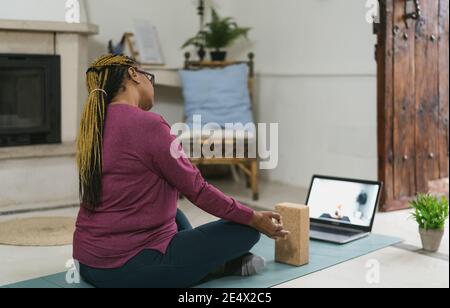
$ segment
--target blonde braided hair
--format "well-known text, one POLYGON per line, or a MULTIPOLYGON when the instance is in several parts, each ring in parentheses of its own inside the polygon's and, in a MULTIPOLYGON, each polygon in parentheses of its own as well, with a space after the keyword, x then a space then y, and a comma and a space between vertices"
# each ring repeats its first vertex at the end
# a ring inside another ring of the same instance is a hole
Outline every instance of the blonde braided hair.
POLYGON ((87 71, 86 82, 89 95, 84 107, 80 124, 77 142, 77 153, 76 157, 79 175, 79 186, 80 200, 83 206, 89 209, 95 209, 100 202, 101 196, 101 183, 103 156, 103 133, 106 116, 107 106, 111 101, 123 87, 123 82, 129 67, 137 67, 138 63, 134 59, 121 55, 117 55, 107 54, 94 61, 87 71))

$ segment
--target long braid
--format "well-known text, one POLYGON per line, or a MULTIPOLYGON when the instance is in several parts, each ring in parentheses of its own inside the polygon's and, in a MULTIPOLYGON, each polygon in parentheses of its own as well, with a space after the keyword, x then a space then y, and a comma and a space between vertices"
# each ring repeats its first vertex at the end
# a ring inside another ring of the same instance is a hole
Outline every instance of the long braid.
POLYGON ((107 106, 111 101, 123 87, 123 82, 129 67, 135 67, 138 62, 128 57, 120 55, 112 55, 108 54, 97 59, 87 71, 86 81, 89 95, 83 110, 77 141, 77 163, 79 174, 79 186, 80 200, 83 206, 92 210, 98 206, 101 200, 103 151, 103 136, 106 116, 107 106))

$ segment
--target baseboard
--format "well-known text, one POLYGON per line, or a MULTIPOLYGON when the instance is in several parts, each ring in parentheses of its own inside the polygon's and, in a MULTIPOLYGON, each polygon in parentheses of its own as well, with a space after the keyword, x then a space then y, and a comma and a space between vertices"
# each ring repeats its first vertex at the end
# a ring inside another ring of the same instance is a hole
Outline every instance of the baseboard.
POLYGON ((17 214, 21 214, 33 212, 39 212, 56 210, 79 207, 79 200, 64 200, 62 201, 58 201, 44 202, 28 204, 21 204, 8 206, 0 207, 0 216, 13 215, 17 214))

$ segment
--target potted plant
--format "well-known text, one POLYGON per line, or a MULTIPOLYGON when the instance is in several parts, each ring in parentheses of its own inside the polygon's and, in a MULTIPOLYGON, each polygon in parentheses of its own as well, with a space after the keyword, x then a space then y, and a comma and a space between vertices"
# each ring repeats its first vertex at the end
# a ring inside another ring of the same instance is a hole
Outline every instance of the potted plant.
POLYGON ((204 26, 206 28, 198 32, 197 35, 189 39, 183 44, 182 49, 191 46, 199 47, 204 46, 212 50, 210 53, 212 61, 225 61, 227 53, 223 49, 229 46, 239 38, 242 37, 247 37, 248 33, 251 29, 249 28, 242 28, 238 26, 234 19, 230 17, 222 18, 219 16, 215 9, 212 9, 212 20, 204 26))
POLYGON ((434 252, 438 251, 444 234, 445 223, 449 216, 449 206, 448 201, 444 196, 440 199, 434 196, 427 194, 419 194, 416 199, 411 202, 411 205, 414 210, 412 215, 419 225, 419 230, 421 237, 423 248, 425 251, 434 252))

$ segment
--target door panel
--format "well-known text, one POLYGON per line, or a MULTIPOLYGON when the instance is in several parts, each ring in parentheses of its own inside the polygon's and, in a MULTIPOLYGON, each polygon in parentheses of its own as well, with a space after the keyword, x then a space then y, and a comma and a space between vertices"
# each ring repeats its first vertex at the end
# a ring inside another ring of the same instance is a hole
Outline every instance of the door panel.
POLYGON ((439 160, 440 178, 445 178, 449 176, 449 62, 449 0, 445 1, 440 1, 439 6, 439 95, 440 101, 439 137, 439 160))
POLYGON ((415 47, 414 40, 414 27, 404 22, 405 10, 405 1, 394 1, 394 10, 393 16, 394 22, 393 39, 394 43, 393 76, 394 83, 393 100, 393 123, 394 183, 394 193, 396 198, 400 199, 404 197, 409 197, 415 193, 415 130, 415 104, 414 89, 415 85, 414 54, 415 47))
POLYGON ((380 24, 374 24, 374 31, 377 35, 376 55, 377 65, 377 84, 378 102, 377 107, 378 137, 378 160, 379 178, 384 184, 381 202, 383 204, 388 200, 394 200, 395 196, 394 191, 393 132, 393 109, 390 103, 393 96, 393 30, 393 20, 392 16, 393 8, 393 0, 385 0, 379 2, 380 8, 380 24))
POLYGON ((435 0, 429 0, 425 1, 421 1, 422 15, 416 25, 415 45, 416 93, 417 122, 416 125, 416 146, 417 150, 416 171, 417 191, 422 192, 426 192, 428 188, 428 181, 439 178, 438 140, 439 114, 438 68, 438 43, 437 39, 438 31, 438 13, 439 1, 435 0))
POLYGON ((379 177, 385 184, 382 203, 382 210, 393 210, 407 207, 410 199, 418 192, 428 192, 428 181, 448 177, 448 147, 449 143, 448 126, 448 106, 449 102, 448 89, 448 20, 449 0, 380 0, 380 24, 376 26, 378 37, 376 54, 378 66, 378 138, 379 160, 379 177))

